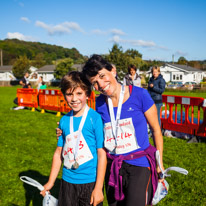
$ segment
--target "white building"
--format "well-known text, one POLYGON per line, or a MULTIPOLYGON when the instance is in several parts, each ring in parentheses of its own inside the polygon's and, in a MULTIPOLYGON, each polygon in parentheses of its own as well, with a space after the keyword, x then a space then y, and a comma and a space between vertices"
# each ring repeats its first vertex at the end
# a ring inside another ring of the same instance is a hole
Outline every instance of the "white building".
POLYGON ((170 64, 165 64, 165 65, 160 67, 160 71, 164 78, 166 82, 182 82, 183 84, 186 82, 193 82, 200 83, 203 79, 204 76, 206 76, 206 72, 203 71, 186 65, 170 64))
POLYGON ((54 71, 56 67, 56 65, 46 65, 42 67, 37 70, 38 76, 38 77, 41 76, 43 77, 43 81, 48 82, 54 81, 55 80, 54 75, 54 71))
POLYGON ((0 66, 0 81, 9 81, 17 79, 15 78, 12 72, 12 67, 14 66, 10 65, 5 65, 7 66, 0 66))

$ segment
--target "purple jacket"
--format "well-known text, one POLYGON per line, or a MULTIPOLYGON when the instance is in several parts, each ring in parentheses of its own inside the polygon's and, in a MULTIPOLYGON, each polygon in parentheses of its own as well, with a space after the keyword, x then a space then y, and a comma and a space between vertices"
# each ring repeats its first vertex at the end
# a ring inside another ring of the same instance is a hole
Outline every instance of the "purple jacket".
POLYGON ((115 188, 115 198, 117 201, 122 200, 124 199, 124 195, 122 189, 122 176, 119 175, 119 171, 122 165, 123 160, 129 160, 139 158, 145 156, 146 156, 150 164, 152 175, 153 196, 153 198, 157 187, 158 181, 158 176, 156 170, 156 161, 155 156, 156 148, 151 145, 148 148, 143 151, 138 151, 134 153, 130 154, 126 156, 121 155, 117 156, 112 155, 108 153, 107 152, 107 157, 113 160, 111 167, 111 173, 109 179, 109 185, 115 188))

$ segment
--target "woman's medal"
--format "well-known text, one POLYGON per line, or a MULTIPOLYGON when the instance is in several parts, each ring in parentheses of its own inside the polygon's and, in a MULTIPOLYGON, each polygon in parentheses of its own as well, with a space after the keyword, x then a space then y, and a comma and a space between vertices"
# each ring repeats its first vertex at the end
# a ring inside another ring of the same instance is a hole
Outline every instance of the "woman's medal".
POLYGON ((113 108, 113 104, 112 101, 110 97, 108 97, 108 101, 109 111, 111 122, 112 129, 113 135, 115 139, 115 144, 113 152, 115 152, 115 151, 117 147, 117 137, 118 133, 119 125, 118 121, 120 120, 121 111, 124 97, 124 94, 125 90, 124 85, 121 85, 121 89, 119 98, 117 111, 116 118, 115 120, 115 117, 113 108))

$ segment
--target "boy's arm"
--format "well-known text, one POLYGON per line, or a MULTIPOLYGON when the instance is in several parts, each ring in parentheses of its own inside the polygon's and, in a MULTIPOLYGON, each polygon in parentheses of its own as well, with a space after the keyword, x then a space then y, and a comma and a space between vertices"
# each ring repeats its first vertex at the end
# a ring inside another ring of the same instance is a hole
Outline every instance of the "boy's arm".
POLYGON ((62 152, 62 147, 57 147, 54 153, 53 158, 51 170, 49 178, 49 180, 44 186, 44 190, 39 193, 43 196, 45 196, 46 191, 49 191, 53 186, 58 175, 60 168, 61 168, 62 160, 61 156, 62 152))
POLYGON ((97 174, 97 176, 94 190, 93 191, 91 197, 90 204, 94 204, 92 205, 95 206, 99 204, 99 203, 103 201, 104 197, 103 190, 104 179, 105 175, 107 162, 106 153, 104 149, 103 148, 99 148, 98 150, 97 148, 98 157, 97 174))

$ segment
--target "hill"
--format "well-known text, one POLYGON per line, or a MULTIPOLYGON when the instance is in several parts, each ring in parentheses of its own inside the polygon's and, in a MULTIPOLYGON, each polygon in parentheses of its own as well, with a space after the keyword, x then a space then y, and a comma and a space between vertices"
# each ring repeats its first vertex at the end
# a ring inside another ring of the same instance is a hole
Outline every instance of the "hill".
POLYGON ((44 43, 36 42, 31 42, 23 41, 16 39, 6 39, 4 40, 0 40, 0 47, 3 51, 3 64, 6 65, 12 65, 16 59, 17 57, 26 55, 28 59, 33 60, 40 59, 44 60, 46 64, 52 64, 52 61, 59 59, 68 58, 68 57, 74 60, 75 64, 77 62, 82 62, 84 59, 83 55, 75 48, 68 49, 61 46, 52 45, 44 43))

